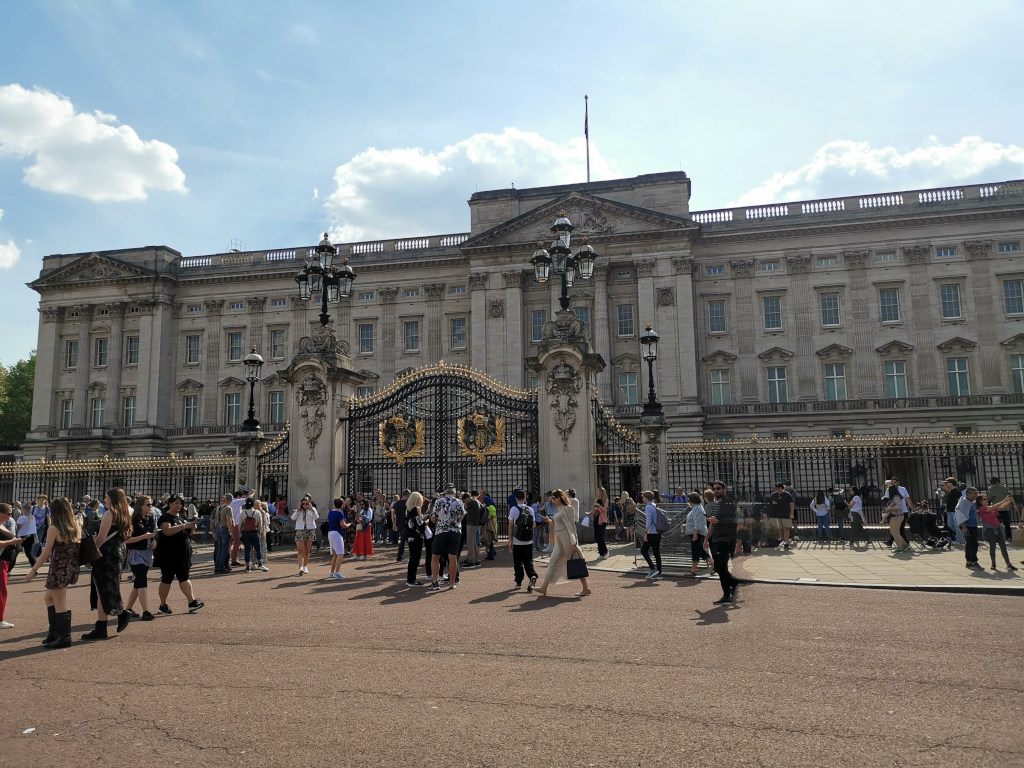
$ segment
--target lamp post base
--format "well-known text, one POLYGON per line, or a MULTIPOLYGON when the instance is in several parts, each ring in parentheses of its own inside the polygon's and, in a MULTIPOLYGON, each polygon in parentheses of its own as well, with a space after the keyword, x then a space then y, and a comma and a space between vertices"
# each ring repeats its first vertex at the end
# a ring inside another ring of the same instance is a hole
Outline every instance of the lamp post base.
POLYGON ((664 410, 660 402, 653 400, 649 400, 644 403, 641 415, 641 422, 646 423, 659 423, 664 421, 664 410))

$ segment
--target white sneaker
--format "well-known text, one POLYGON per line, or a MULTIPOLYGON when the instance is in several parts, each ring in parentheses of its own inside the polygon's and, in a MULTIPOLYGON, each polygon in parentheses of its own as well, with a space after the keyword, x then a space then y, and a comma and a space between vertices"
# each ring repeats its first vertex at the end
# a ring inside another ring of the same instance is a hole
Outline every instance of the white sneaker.
POLYGON ((263 572, 269 572, 269 568, 265 565, 260 565, 258 569, 259 570, 263 572))
POLYGON ((14 627, 15 626, 11 623, 6 621, 0 621, 0 629, 9 629, 14 627))
POLYGON ((653 579, 659 575, 660 575, 660 572, 656 569, 652 569, 654 570, 649 571, 648 575, 645 578, 649 580, 653 579))
POLYGON ((337 579, 341 580, 345 579, 345 577, 342 573, 338 572, 332 574, 332 576, 337 579))
POLYGON ((300 568, 300 575, 303 574, 307 574, 309 573, 308 569, 309 568, 304 566, 300 568))
POLYGON ((650 576, 650 580, 660 580, 663 578, 660 572, 656 572, 650 576))

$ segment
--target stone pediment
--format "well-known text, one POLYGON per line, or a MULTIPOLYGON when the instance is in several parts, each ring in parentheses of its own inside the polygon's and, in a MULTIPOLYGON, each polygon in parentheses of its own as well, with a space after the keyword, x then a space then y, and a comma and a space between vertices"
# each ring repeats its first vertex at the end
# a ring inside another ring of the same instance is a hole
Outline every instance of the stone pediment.
POLYGON ((689 220, 577 192, 571 192, 469 239, 460 247, 464 250, 512 245, 526 250, 543 241, 546 248, 552 240, 551 226, 562 211, 575 227, 572 235, 572 244, 574 253, 584 237, 597 237, 677 230, 681 233, 697 229, 697 225, 689 220))
POLYGON ((702 358, 702 361, 709 364, 732 364, 737 358, 737 356, 733 354, 720 349, 717 350, 702 358))
POLYGON ((766 362, 778 362, 790 359, 794 356, 794 353, 790 351, 777 346, 775 346, 759 354, 758 358, 766 362))
POLYGON ((972 349, 977 345, 975 341, 956 336, 936 346, 941 352, 963 352, 972 349))
POLYGON ((380 375, 368 369, 363 369, 358 373, 367 381, 376 381, 380 379, 380 375))
POLYGON ((236 388, 245 386, 247 383, 236 377, 228 377, 218 382, 218 386, 223 389, 230 388, 236 388))
POLYGON ((1024 333, 1017 334, 999 343, 1003 346, 1009 348, 1018 349, 1024 346, 1024 333))
POLYGON ((846 358, 854 354, 852 349, 839 344, 831 344, 815 352, 816 355, 822 358, 846 358))
POLYGON ((910 353, 914 348, 914 346, 897 340, 893 340, 876 348, 876 352, 882 355, 905 355, 910 353))
POLYGON ((151 270, 139 267, 106 255, 94 253, 80 259, 30 283, 30 287, 38 290, 80 283, 113 283, 152 277, 156 274, 151 270))
POLYGON ((612 359, 612 363, 616 370, 627 372, 637 371, 640 361, 638 356, 628 353, 624 353, 612 359))
POLYGON ((188 390, 196 391, 203 388, 203 384, 193 379, 185 379, 177 385, 177 389, 184 391, 190 391, 188 390))

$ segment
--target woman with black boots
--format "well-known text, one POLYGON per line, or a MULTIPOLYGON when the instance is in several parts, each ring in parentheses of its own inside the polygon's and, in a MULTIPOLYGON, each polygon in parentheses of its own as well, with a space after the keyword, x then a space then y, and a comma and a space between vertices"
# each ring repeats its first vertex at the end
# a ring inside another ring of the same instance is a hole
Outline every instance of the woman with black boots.
POLYGON ((124 491, 117 487, 108 491, 104 499, 106 511, 101 518, 96 540, 102 557, 91 565, 90 606, 98 613, 94 630, 81 636, 83 641, 104 640, 108 638, 107 627, 108 615, 117 616, 117 633, 123 632, 130 620, 130 614, 124 611, 120 589, 120 574, 126 551, 125 541, 131 536, 132 528, 131 514, 124 491))
POLYGON ((82 532, 73 512, 70 501, 65 498, 56 498, 51 502, 48 515, 50 522, 46 535, 46 542, 40 555, 24 579, 28 584, 35 576, 39 567, 49 561, 50 566, 45 586, 44 603, 47 607, 49 630, 42 644, 48 648, 63 648, 71 646, 71 611, 66 609, 66 587, 77 583, 79 572, 79 554, 82 532))

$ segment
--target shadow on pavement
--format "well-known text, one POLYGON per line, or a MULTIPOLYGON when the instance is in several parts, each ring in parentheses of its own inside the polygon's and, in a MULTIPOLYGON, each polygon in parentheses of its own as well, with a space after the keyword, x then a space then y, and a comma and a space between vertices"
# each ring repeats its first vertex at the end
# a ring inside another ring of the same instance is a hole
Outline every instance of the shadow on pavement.
POLYGON ((691 619, 698 626, 707 626, 728 623, 729 619, 727 611, 725 606, 716 606, 707 610, 694 609, 697 616, 691 619))

